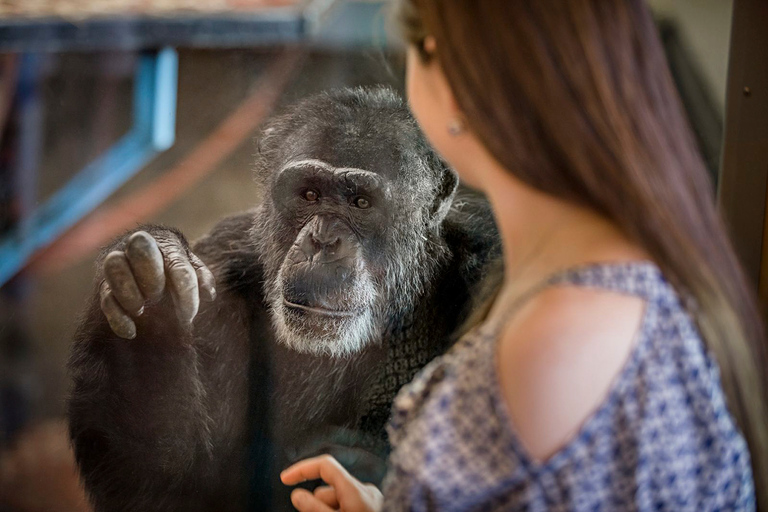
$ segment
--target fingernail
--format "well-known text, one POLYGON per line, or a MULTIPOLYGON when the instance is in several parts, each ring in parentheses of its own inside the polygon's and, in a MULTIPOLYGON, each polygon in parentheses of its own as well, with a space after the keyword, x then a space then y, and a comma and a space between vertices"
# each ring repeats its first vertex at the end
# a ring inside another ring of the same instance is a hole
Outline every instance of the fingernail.
POLYGON ((211 287, 210 290, 210 295, 212 300, 216 298, 217 293, 215 288, 213 287, 211 287))
POLYGON ((136 314, 136 316, 141 316, 144 312, 145 308, 143 305, 138 311, 136 314))
POLYGON ((176 315, 177 318, 179 322, 182 326, 191 326, 194 316, 190 318, 188 312, 177 310, 176 315))

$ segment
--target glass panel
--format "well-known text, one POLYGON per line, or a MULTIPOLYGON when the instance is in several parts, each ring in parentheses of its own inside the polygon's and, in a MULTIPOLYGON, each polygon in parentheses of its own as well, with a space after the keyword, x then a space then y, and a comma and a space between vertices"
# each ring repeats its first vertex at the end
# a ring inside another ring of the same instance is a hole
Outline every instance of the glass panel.
MULTIPOLYGON (((188 0, 70 0, 7 0, 0 3, 0 114, 0 241, 12 242, 35 231, 35 213, 85 169, 155 119, 142 119, 138 102, 151 102, 150 117, 157 114, 162 95, 156 90, 159 74, 150 74, 149 94, 142 94, 139 75, 143 61, 166 45, 178 52, 177 112, 169 119, 176 123, 175 142, 167 151, 152 146, 151 130, 141 131, 137 144, 150 155, 107 199, 81 219, 65 207, 55 214, 72 216, 71 226, 50 236, 0 284, 0 509, 19 511, 90 509, 73 473, 74 461, 64 425, 65 401, 72 386, 66 367, 79 318, 89 300, 95 301, 94 264, 103 246, 144 224, 173 226, 195 241, 208 234, 223 217, 250 210, 264 200, 264 193, 254 181, 255 136, 269 116, 314 93, 344 87, 387 85, 402 95, 404 88, 403 58, 387 38, 382 1, 218 0, 203 2, 188 0)), ((369 355, 386 392, 369 400, 379 409, 356 414, 355 423, 346 419, 363 394, 356 386, 334 388, 332 379, 344 372, 327 371, 341 420, 325 410, 314 432, 298 449, 272 442, 285 426, 273 422, 298 407, 318 405, 326 396, 285 398, 264 424, 250 424, 248 453, 254 509, 280 510, 269 500, 281 500, 281 507, 290 509, 280 482, 257 468, 279 469, 278 465, 315 451, 330 451, 351 461, 374 481, 382 476, 384 428, 393 391, 442 348, 427 344, 435 332, 418 333, 412 347, 369 355)), ((710 170, 716 176, 720 158, 732 2, 727 0, 651 0, 676 83, 710 170)), ((302 375, 329 368, 273 348, 242 356, 275 373, 242 373, 232 378, 251 382, 250 408, 259 406, 268 389, 281 387, 275 374, 297 383, 302 375), (282 357, 279 369, 269 366, 282 357)), ((260 303, 243 323, 265 321, 267 308, 260 303)), ((218 505, 236 502, 234 487, 220 489, 218 505)), ((241 340, 221 325, 222 346, 241 340)), ((93 191, 88 180, 68 198, 74 200, 93 191)), ((371 375, 362 371, 353 384, 367 385, 371 375)), ((93 449, 105 449, 106 441, 94 434, 93 449)), ((188 464, 200 463, 207 454, 194 453, 188 464)), ((238 255, 229 245, 222 264, 238 255)), ((403 338, 412 325, 400 318, 403 338)), ((242 468, 234 458, 228 469, 236 473, 242 468)), ((256 279, 243 286, 261 287, 265 279, 256 279)), ((242 312, 230 304, 227 313, 236 316, 242 312)), ((137 361, 124 360, 120 368, 128 368, 137 361)), ((184 482, 202 489, 207 482, 184 482)), ((115 170, 105 165, 98 177, 115 170)), ((208 346, 211 355, 223 347, 208 346)), ((296 417, 312 418, 300 409, 296 417)))
MULTIPOLYGON (((403 60, 385 47, 381 5, 369 2, 353 3, 325 13, 331 2, 315 1, 303 22, 291 22, 296 1, 141 2, 109 2, 4 2, 0 8, 0 52, 0 92, 1 145, 0 179, 0 241, 12 242, 37 230, 39 208, 67 188, 67 184, 138 130, 137 101, 159 102, 155 95, 138 92, 142 61, 156 53, 156 41, 169 40, 179 54, 175 144, 166 151, 151 150, 152 157, 98 207, 39 248, 10 279, 0 284, 0 509, 18 511, 47 510, 90 510, 76 478, 64 420, 66 398, 72 383, 66 368, 78 320, 94 292, 94 264, 102 247, 143 223, 174 225, 191 240, 199 239, 224 217, 251 209, 263 199, 253 175, 255 136, 267 117, 312 94, 344 87, 386 85, 403 94, 403 60), (320 17, 324 28, 309 45, 295 46, 303 23, 310 25, 320 17), (257 28, 247 24, 274 6, 257 28), (78 26, 77 38, 69 31, 78 26)), ((281 483, 255 484, 262 504, 270 492, 283 492, 281 483)), ((93 191, 88 179, 72 190, 72 202, 93 191)), ((353 443, 356 433, 339 429, 334 442, 353 443)), ((56 218, 73 214, 66 206, 56 212, 56 218)), ((113 169, 105 167, 93 177, 109 174, 113 169)), ((256 467, 267 468, 271 463, 255 461, 256 467)), ((14 259, 21 249, 13 245, 14 259)), ((382 446, 381 437, 371 441, 382 446)))

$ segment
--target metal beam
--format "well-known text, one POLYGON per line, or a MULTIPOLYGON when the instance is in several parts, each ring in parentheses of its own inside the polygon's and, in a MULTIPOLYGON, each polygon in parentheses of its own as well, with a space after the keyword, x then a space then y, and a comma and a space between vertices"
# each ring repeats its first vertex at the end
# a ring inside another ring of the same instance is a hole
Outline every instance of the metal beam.
POLYGON ((136 73, 134 94, 133 125, 130 131, 106 153, 84 168, 45 203, 0 240, 0 286, 16 274, 35 251, 45 246, 91 211, 140 170, 158 153, 167 149, 175 142, 175 131, 178 58, 175 50, 166 48, 156 53, 147 53, 141 57, 136 73))
POLYGON ((68 51, 141 50, 165 47, 238 48, 277 46, 302 42, 317 31, 319 25, 338 0, 297 0, 293 3, 279 2, 281 6, 271 7, 267 4, 255 9, 233 9, 227 12, 202 12, 130 13, 117 11, 107 15, 84 12, 82 17, 69 19, 57 16, 55 12, 41 16, 35 11, 25 16, 24 3, 20 4, 20 13, 0 17, 0 52, 57 52, 68 51))

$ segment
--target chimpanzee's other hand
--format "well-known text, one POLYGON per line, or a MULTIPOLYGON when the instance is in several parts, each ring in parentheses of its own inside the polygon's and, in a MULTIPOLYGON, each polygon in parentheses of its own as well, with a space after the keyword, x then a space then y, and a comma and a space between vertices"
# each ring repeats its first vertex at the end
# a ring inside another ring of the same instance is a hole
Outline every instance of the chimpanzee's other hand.
POLYGON ((154 237, 144 231, 139 231, 131 235, 122 251, 113 251, 106 256, 103 266, 104 278, 100 286, 101 308, 115 334, 126 339, 134 339, 137 333, 135 319, 143 314, 145 305, 159 302, 168 292, 172 298, 177 318, 182 325, 189 326, 198 312, 200 300, 213 301, 216 295, 214 276, 201 260, 187 249, 173 234, 154 237))

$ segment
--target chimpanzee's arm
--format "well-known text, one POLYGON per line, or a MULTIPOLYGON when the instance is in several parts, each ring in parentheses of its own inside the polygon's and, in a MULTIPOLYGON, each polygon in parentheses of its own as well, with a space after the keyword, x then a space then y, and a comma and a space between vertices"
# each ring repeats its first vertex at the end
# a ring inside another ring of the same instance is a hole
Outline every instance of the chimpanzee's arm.
MULTIPOLYGON (((244 301, 230 292, 223 282, 217 283, 218 297, 212 302, 201 301, 199 314, 188 324, 189 309, 179 313, 180 293, 171 286, 170 262, 165 258, 166 285, 163 293, 146 303, 140 315, 136 306, 129 316, 135 324, 135 339, 117 336, 113 317, 111 327, 103 310, 115 307, 104 294, 105 263, 106 257, 121 259, 114 251, 127 253, 128 235, 102 254, 97 266, 96 288, 77 332, 70 364, 74 385, 69 405, 70 432, 85 485, 97 511, 237 510, 244 498, 242 451, 247 403, 248 315, 244 301)), ((159 226, 143 228, 156 241, 166 257, 170 247, 194 259, 182 234, 159 226)), ((223 269, 221 262, 208 263, 205 256, 228 250, 237 240, 227 240, 228 248, 217 247, 222 236, 246 236, 247 229, 213 234, 202 241, 199 254, 217 275, 223 269)), ((138 278, 144 296, 152 294, 138 278)), ((124 303, 119 311, 131 311, 124 303)))

